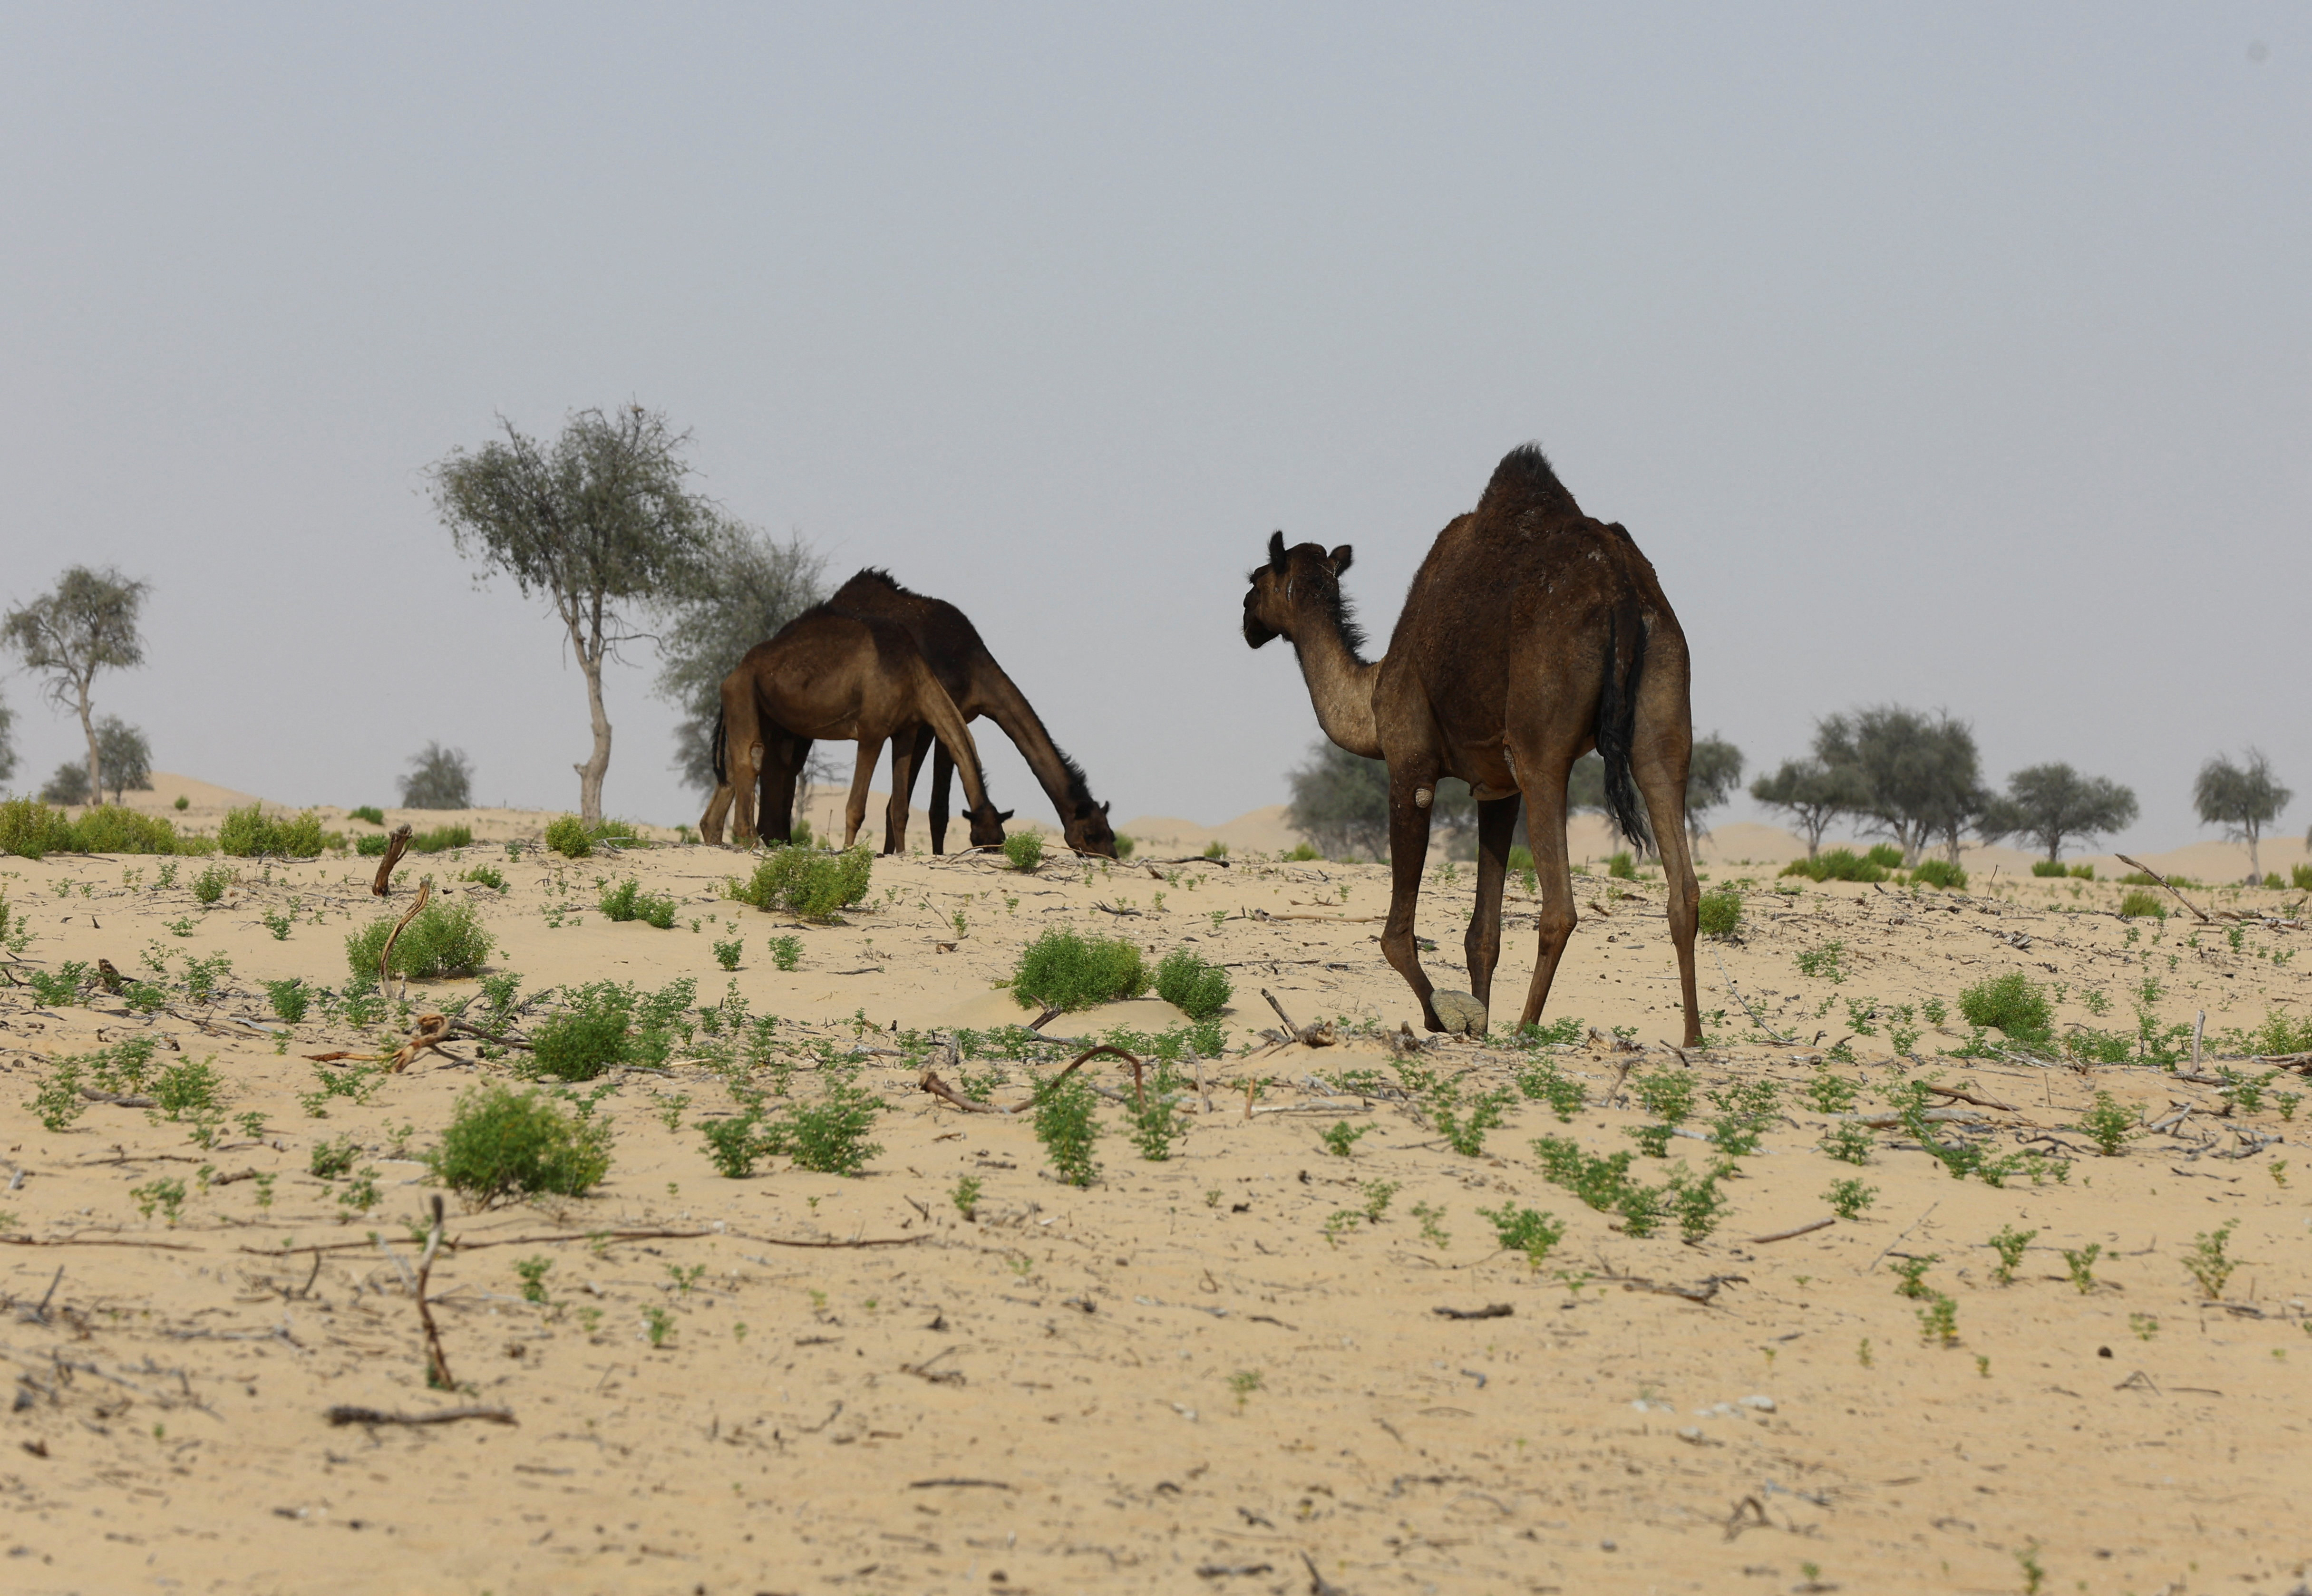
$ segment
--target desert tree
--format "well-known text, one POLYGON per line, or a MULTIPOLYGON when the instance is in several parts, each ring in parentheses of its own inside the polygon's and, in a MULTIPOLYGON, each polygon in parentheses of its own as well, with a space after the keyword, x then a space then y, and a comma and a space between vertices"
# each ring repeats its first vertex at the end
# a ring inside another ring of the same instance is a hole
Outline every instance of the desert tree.
POLYGON ((1761 776, 1750 788, 1751 798, 1765 806, 1787 811, 1806 836, 1809 860, 1817 855, 1824 833, 1839 815, 1861 812, 1870 800, 1870 788, 1858 768, 1848 764, 1830 765, 1819 758, 1787 759, 1773 774, 1761 776))
POLYGON ((1977 829, 1987 842, 2013 834, 2030 840, 2052 861, 2059 861, 2066 842, 2087 843, 2100 834, 2123 830, 2136 820, 2139 807, 2132 790, 2106 778, 2083 776, 2067 763, 2054 763, 2028 767, 2010 775, 2006 793, 1992 802, 1977 822, 1977 829))
POLYGON ((43 803, 59 806, 77 806, 89 802, 88 772, 84 764, 68 759, 60 764, 38 794, 43 803))
POLYGON ((13 742, 13 712, 4 698, 0 696, 0 783, 5 783, 13 778, 18 763, 18 756, 13 742))
MULTIPOLYGON (((652 690, 684 713, 675 733, 676 756, 673 767, 687 784, 706 792, 716 787, 712 742, 722 680, 749 649, 774 635, 799 614, 825 597, 824 562, 796 536, 782 543, 735 519, 717 517, 710 531, 708 556, 687 578, 667 589, 657 603, 661 667, 652 690)), ((832 772, 815 752, 803 780, 824 779, 832 772)))
POLYGON ((2228 754, 2220 754, 2203 763, 2194 781, 2194 798, 2202 824, 2224 825, 2228 841, 2245 841, 2248 849, 2251 876, 2261 879, 2258 847, 2262 832, 2291 802, 2293 792, 2279 783, 2265 755, 2251 746, 2243 763, 2235 764, 2228 754))
POLYGON ((109 714, 97 723, 100 760, 104 787, 111 792, 114 804, 119 803, 126 790, 151 790, 153 784, 151 779, 151 754, 148 742, 141 730, 109 714))
POLYGON ((399 779, 400 807, 425 810, 464 809, 472 807, 472 763, 462 749, 445 749, 437 742, 430 742, 410 760, 411 773, 399 779))
POLYGON ((581 817, 598 824, 613 739, 601 685, 603 665, 622 644, 642 637, 628 615, 695 580, 711 548, 714 507, 687 485, 692 472, 682 455, 690 435, 674 431, 662 414, 631 404, 609 414, 593 408, 575 413, 550 442, 530 438, 501 416, 502 436, 472 451, 458 449, 428 468, 435 510, 460 553, 493 570, 510 576, 524 597, 543 596, 563 625, 585 679, 592 732, 592 753, 578 765, 581 817))
POLYGON ((27 668, 47 676, 46 692, 57 707, 76 710, 86 741, 86 790, 100 800, 103 787, 100 740, 92 709, 92 687, 99 671, 134 667, 144 662, 144 642, 138 626, 141 606, 150 589, 147 582, 127 579, 110 567, 100 571, 75 565, 65 571, 51 591, 7 611, 0 620, 0 642, 16 652, 27 668))
POLYGON ((1869 829, 1887 835, 1903 850, 1905 864, 1914 864, 1929 842, 1940 837, 1955 863, 1962 836, 1987 810, 1992 798, 1980 780, 1980 756, 1969 726, 1940 711, 1933 715, 1887 704, 1831 716, 1817 723, 1814 755, 1824 766, 1852 771, 1869 795, 1854 810, 1869 829))
POLYGON ((1686 798, 1686 821, 1691 837, 1696 845, 1708 834, 1701 818, 1708 810, 1722 807, 1738 787, 1745 759, 1739 748, 1713 733, 1693 743, 1686 798))

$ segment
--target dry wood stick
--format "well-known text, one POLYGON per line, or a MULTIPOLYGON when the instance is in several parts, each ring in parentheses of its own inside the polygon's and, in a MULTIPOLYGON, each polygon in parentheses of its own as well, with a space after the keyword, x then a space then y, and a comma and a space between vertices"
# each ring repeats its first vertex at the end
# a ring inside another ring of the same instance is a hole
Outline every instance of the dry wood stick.
POLYGON ((1887 1255, 1914 1230, 1926 1220, 1940 1205, 1940 1199, 1896 1237, 1867 1265, 1855 1272, 1859 1275, 1868 1274, 1887 1255))
POLYGON ((2013 1105, 1997 1100, 1977 1095, 1965 1090, 1942 1086, 1921 1082, 1925 1090, 1942 1096, 1982 1106, 2010 1112, 2021 1112, 2013 1105))
POLYGON ((1767 1025, 1742 995, 1724 964, 1722 959, 1713 947, 1712 955, 1720 968, 1727 989, 1756 1025, 1777 1042, 1786 1045, 1795 1045, 1794 1039, 1782 1034, 1767 1025))
MULTIPOLYGON (((968 1097, 945 1084, 928 1065, 920 1074, 917 1086, 923 1090, 966 1112, 1014 1116, 1036 1106, 1037 1098, 1009 1107, 982 1103, 968 1097)), ((1098 1044, 1088 1048, 1038 1089, 1038 1096, 1093 1058, 1106 1054, 1125 1059, 1134 1070, 1136 1088, 1140 1079, 1142 1060, 1128 1051, 1108 1044, 1098 1044)))
POLYGON ((391 873, 409 845, 413 833, 411 825, 405 824, 395 828, 389 835, 387 851, 381 859, 371 888, 372 895, 386 896, 390 891, 391 873))
POLYGON ((1748 1244, 1765 1244, 1792 1238, 1830 1226, 1836 1222, 1835 1217, 1827 1217, 1791 1228, 1765 1235, 1749 1238, 1748 1244))
POLYGON ((430 1199, 433 1224, 416 1276, 416 1304, 427 1347, 429 1385, 444 1391, 455 1389, 426 1296, 430 1271, 442 1243, 443 1229, 443 1202, 438 1192, 430 1199))
POLYGON ((2208 915, 2185 897, 2181 892, 2157 872, 2129 856, 2120 854, 2115 856, 2120 861, 2132 866, 2147 876, 2171 894, 2203 924, 2212 923, 2208 915))
POLYGON ((429 1413, 406 1414, 362 1407, 341 1405, 328 1408, 326 1417, 331 1426, 375 1425, 426 1426, 473 1419, 512 1426, 517 1422, 509 1408, 471 1406, 436 1410, 429 1413))
POLYGON ((420 888, 411 906, 396 924, 385 941, 379 956, 379 975, 381 989, 390 990, 391 980, 389 967, 391 953, 404 929, 423 908, 430 896, 432 880, 429 876, 422 879, 420 888))

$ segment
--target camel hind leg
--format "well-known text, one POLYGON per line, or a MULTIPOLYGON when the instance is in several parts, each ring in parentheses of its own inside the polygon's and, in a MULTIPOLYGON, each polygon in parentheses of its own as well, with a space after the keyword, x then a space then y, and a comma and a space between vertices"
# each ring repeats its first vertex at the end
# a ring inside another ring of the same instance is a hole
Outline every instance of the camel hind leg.
POLYGON ((904 728, 893 737, 891 763, 892 790, 887 811, 882 852, 888 855, 905 854, 913 787, 923 768, 925 754, 935 740, 929 725, 921 725, 909 731, 904 728))
POLYGON ((944 743, 934 740, 933 775, 929 803, 929 820, 933 856, 942 855, 949 824, 954 760, 944 743))
MULTIPOLYGON (((722 684, 727 800, 722 789, 714 795, 728 814, 731 841, 740 846, 752 846, 758 839, 757 818, 758 763, 762 754, 762 730, 752 677, 734 676, 722 684)), ((702 820, 702 831, 707 819, 720 819, 713 804, 702 820)))
POLYGON ((845 815, 846 824, 844 848, 847 850, 854 845, 863 824, 874 767, 880 756, 883 739, 861 737, 852 785, 846 800, 845 815))
POLYGON ((1490 988, 1501 950, 1501 916, 1508 854, 1520 803, 1513 794, 1504 798, 1477 800, 1479 838, 1475 903, 1472 919, 1465 938, 1465 951, 1471 993, 1490 1009, 1490 988))
POLYGON ((1685 1019, 1683 1046, 1701 1044, 1695 963, 1699 892, 1686 826, 1686 795, 1692 750, 1687 659, 1680 639, 1657 637, 1650 648, 1638 693, 1631 761, 1633 775, 1645 804, 1668 886, 1668 920, 1679 966, 1685 1019))
POLYGON ((1537 741, 1512 743, 1515 765, 1527 808, 1528 842, 1540 892, 1537 960, 1519 1021, 1520 1026, 1537 1025, 1578 920, 1572 892, 1567 836, 1567 786, 1574 754, 1562 747, 1548 749, 1537 741))

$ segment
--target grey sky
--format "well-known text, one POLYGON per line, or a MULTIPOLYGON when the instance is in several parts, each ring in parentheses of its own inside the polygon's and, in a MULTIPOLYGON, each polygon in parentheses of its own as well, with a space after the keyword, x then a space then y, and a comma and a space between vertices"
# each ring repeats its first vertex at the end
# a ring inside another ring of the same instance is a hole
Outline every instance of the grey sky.
MULTIPOLYGON (((545 614, 501 581, 477 592, 425 508, 420 468, 506 416, 547 432, 572 407, 640 398, 694 429, 706 488, 738 515, 962 604, 1120 817, 1153 810, 1213 821, 1278 799, 1315 723, 1289 654, 1248 652, 1236 631, 1243 576, 1269 531, 1358 547, 1350 586, 1379 639, 1427 543, 1515 442, 1538 437, 1587 510, 1626 524, 1655 563, 1695 647, 1696 719, 1764 765, 1801 750, 1819 713, 1890 698, 1972 718, 1992 775, 2056 757, 2134 785, 2148 846, 2191 841, 2190 776, 2209 753, 2259 742, 2300 792, 2281 829, 2312 818, 2312 738, 2301 663, 2312 479, 2312 13, 2300 4, 1860 7, 11 7, 0 12, 0 598, 26 598, 75 560, 151 579, 149 668, 99 680, 100 704, 146 727, 158 764, 293 801, 387 802, 405 758, 429 737, 466 747, 485 800, 572 807, 588 740, 582 685, 545 614)), ((648 650, 612 679, 611 811, 670 822, 699 808, 669 772, 672 711, 648 695, 648 650)), ((5 677, 32 786, 75 750, 76 729, 5 677)), ((995 733, 982 739, 998 800, 1049 818, 1022 765, 995 733)))

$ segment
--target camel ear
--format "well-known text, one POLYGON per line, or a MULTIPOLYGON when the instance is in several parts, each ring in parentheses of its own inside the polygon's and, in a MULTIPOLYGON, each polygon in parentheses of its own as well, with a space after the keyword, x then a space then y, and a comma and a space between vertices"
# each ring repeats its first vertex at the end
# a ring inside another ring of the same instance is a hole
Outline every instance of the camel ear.
POLYGON ((998 824, 1008 822, 1017 811, 997 811, 996 817, 998 824))
POLYGON ((1328 558, 1336 577, 1346 572, 1350 568, 1353 558, 1353 550, 1351 545, 1345 544, 1334 548, 1328 558))
POLYGON ((1099 812, 1102 815, 1108 815, 1110 809, 1112 800, 1101 803, 1098 806, 1099 812))
POLYGON ((1272 570, 1279 574, 1283 574, 1287 568, 1287 563, 1283 536, 1280 529, 1272 533, 1268 545, 1269 562, 1272 570))

